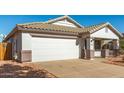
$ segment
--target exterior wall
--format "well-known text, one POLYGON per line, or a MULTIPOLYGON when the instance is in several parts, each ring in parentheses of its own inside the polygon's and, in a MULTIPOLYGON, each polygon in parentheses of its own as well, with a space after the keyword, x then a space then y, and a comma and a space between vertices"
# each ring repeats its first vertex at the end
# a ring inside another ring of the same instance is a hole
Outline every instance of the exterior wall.
POLYGON ((85 39, 83 38, 79 38, 79 58, 85 58, 85 39))
POLYGON ((116 49, 119 49, 120 47, 120 42, 121 41, 117 40, 117 45, 116 49))
POLYGON ((28 33, 22 33, 22 50, 32 50, 32 36, 28 33))
POLYGON ((94 40, 92 38, 88 38, 86 39, 87 41, 87 49, 92 50, 94 50, 94 40))
POLYGON ((66 20, 58 21, 54 23, 53 24, 65 26, 73 27, 77 27, 77 26, 70 22, 65 19, 66 20))
POLYGON ((113 48, 115 49, 119 49, 120 44, 119 46, 119 40, 113 40, 113 48))
POLYGON ((86 54, 86 58, 91 59, 94 57, 94 42, 93 38, 87 38, 86 41, 87 39, 87 43, 86 54))
POLYGON ((112 39, 119 39, 119 37, 108 28, 104 28, 91 34, 91 37, 97 38, 101 38, 112 39))
POLYGON ((87 38, 86 40, 87 44, 86 42, 87 45, 87 48, 85 49, 90 49, 90 38, 87 38))
POLYGON ((32 36, 28 33, 22 33, 22 44, 21 57, 21 61, 24 62, 28 62, 32 61, 32 36))
POLYGON ((101 57, 101 51, 94 51, 94 56, 97 57, 101 57))
POLYGON ((79 58, 79 47, 76 41, 76 39, 68 39, 52 38, 44 38, 36 37, 32 37, 32 61, 44 61, 57 60, 70 59, 79 58))
POLYGON ((21 56, 20 57, 20 52, 22 47, 21 36, 22 36, 21 33, 17 32, 18 33, 15 33, 12 37, 8 39, 8 42, 12 43, 12 58, 16 57, 14 56, 16 55, 17 56, 17 60, 20 60, 21 56))
POLYGON ((20 54, 22 47, 22 38, 21 40, 22 36, 22 33, 18 33, 17 38, 17 53, 18 61, 22 60, 21 59, 21 55, 20 54))

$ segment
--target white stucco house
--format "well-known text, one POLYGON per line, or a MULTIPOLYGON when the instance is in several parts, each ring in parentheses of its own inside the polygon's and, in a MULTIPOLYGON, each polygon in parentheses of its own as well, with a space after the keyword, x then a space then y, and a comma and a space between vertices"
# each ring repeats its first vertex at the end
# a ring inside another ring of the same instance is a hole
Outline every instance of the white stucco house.
POLYGON ((43 22, 37 22, 21 24, 17 24, 15 28, 10 32, 4 40, 4 42, 11 42, 12 44, 12 56, 17 55, 17 60, 23 62, 29 61, 33 62, 42 61, 61 60, 66 59, 75 59, 79 58, 92 59, 95 57, 104 57, 115 56, 117 55, 117 51, 119 48, 119 40, 123 35, 115 28, 109 23, 103 23, 86 27, 83 26, 68 16, 64 16, 57 18, 43 22))

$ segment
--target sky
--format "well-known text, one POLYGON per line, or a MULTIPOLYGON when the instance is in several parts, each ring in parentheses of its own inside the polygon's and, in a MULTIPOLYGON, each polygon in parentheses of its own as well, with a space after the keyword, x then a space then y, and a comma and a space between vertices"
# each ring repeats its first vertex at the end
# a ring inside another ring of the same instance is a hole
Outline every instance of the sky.
MULTIPOLYGON (((0 15, 0 34, 5 34, 6 36, 9 32, 13 31, 12 30, 16 25, 17 24, 27 23, 32 22, 42 22, 46 21, 50 19, 56 18, 64 15, 0 15)), ((79 23, 84 26, 88 26, 102 23, 107 22, 111 23, 116 29, 122 33, 123 31, 124 33, 124 15, 68 15, 72 18, 79 23)), ((0 40, 1 42, 1 38, 0 40)))

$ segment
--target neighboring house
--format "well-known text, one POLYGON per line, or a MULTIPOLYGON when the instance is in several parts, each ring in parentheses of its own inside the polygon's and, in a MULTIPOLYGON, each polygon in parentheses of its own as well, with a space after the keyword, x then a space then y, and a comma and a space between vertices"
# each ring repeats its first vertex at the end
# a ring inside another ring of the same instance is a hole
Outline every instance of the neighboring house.
POLYGON ((39 61, 61 60, 66 59, 74 59, 81 58, 92 59, 95 57, 106 57, 116 55, 119 48, 119 40, 122 36, 122 34, 115 29, 110 23, 104 23, 87 27, 85 27, 81 25, 68 16, 64 16, 45 22, 28 23, 24 24, 17 24, 13 31, 9 33, 7 37, 4 40, 4 42, 11 42, 13 46, 12 51, 12 56, 17 55, 17 60, 22 62, 26 61, 30 61, 34 62, 39 61))

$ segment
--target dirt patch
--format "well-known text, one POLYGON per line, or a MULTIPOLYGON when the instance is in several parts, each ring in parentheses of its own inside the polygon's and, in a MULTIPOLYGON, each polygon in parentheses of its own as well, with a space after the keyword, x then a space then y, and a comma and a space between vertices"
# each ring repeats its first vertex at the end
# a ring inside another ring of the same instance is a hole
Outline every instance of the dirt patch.
POLYGON ((50 73, 46 70, 41 68, 41 65, 40 68, 37 64, 29 63, 20 63, 9 61, 0 61, 0 78, 52 78, 57 77, 51 73, 50 73))
POLYGON ((105 63, 111 64, 115 65, 124 66, 124 55, 120 55, 120 56, 108 58, 108 60, 106 61, 103 62, 105 63))

